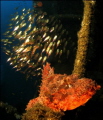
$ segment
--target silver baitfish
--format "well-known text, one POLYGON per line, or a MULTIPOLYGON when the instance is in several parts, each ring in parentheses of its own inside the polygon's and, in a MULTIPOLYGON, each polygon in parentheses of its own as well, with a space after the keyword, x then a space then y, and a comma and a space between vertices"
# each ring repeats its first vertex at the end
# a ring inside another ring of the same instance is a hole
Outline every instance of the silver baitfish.
POLYGON ((21 15, 20 16, 18 11, 14 16, 14 18, 11 18, 10 22, 8 26, 11 27, 9 30, 4 33, 5 39, 1 39, 4 44, 5 49, 4 50, 5 52, 9 57, 7 61, 10 62, 10 65, 13 65, 13 68, 17 69, 18 72, 19 70, 25 74, 30 77, 31 76, 40 75, 42 66, 47 62, 49 62, 56 57, 60 59, 63 53, 66 59, 67 58, 69 54, 68 46, 69 42, 69 38, 70 36, 66 33, 70 33, 65 29, 64 30, 62 23, 54 16, 48 16, 46 12, 41 11, 37 11, 23 8, 20 12, 21 15))

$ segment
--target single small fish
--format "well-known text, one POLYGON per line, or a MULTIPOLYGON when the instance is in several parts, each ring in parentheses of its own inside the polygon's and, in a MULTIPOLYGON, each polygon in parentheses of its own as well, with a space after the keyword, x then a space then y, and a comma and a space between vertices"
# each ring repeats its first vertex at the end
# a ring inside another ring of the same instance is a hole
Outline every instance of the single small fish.
POLYGON ((48 53, 48 57, 49 56, 52 54, 53 50, 51 48, 48 53))
POLYGON ((59 41, 58 39, 56 47, 57 45, 57 48, 60 44, 60 39, 59 41))
POLYGON ((22 11, 25 11, 27 9, 23 8, 22 11))
POLYGON ((53 39, 53 42, 57 39, 57 35, 55 35, 53 39))
POLYGON ((44 33, 43 36, 43 38, 46 37, 47 33, 44 33))
POLYGON ((19 15, 18 15, 13 19, 16 20, 19 18, 19 15))
POLYGON ((19 29, 19 24, 17 27, 16 25, 13 31, 15 31, 19 29))
POLYGON ((50 32, 53 32, 54 31, 54 27, 53 26, 50 30, 50 32))
POLYGON ((47 36, 44 40, 43 42, 45 42, 49 40, 50 36, 47 36))
POLYGON ((47 58, 47 56, 44 56, 43 61, 41 62, 45 63, 47 58))
POLYGON ((60 50, 58 48, 56 51, 56 55, 58 55, 60 50))
POLYGON ((42 56, 40 56, 38 60, 39 63, 42 59, 42 56))
POLYGON ((7 59, 7 62, 11 61, 12 58, 11 57, 7 59))

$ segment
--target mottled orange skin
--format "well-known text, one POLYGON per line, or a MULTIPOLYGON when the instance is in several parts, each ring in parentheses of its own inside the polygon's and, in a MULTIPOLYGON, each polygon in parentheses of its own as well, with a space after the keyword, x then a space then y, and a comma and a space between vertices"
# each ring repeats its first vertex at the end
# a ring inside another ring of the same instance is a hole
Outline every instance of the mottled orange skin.
POLYGON ((28 110, 34 106, 38 101, 38 98, 34 98, 36 99, 31 99, 28 104, 26 110, 28 110))
POLYGON ((54 69, 49 66, 51 65, 47 63, 42 72, 42 83, 40 87, 40 93, 38 98, 31 100, 27 106, 26 110, 30 109, 34 105, 37 103, 39 103, 49 107, 50 108, 56 111, 61 111, 72 110, 86 103, 96 92, 96 90, 100 89, 100 86, 95 83, 92 79, 84 78, 79 79, 77 75, 69 75, 63 74, 65 75, 58 74, 54 74, 54 69))

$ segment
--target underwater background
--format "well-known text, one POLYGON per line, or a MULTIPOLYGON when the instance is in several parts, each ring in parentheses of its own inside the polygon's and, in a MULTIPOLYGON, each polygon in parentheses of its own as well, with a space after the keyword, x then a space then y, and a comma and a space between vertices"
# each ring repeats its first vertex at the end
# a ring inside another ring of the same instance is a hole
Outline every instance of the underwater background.
MULTIPOLYGON (((1 82, 2 92, 1 97, 2 95, 1 100, 3 100, 5 102, 6 102, 5 100, 7 100, 11 104, 15 105, 15 103, 18 103, 22 101, 23 103, 24 99, 27 101, 30 99, 26 97, 27 94, 31 96, 34 96, 34 92, 32 95, 32 92, 36 90, 35 89, 33 86, 33 83, 29 81, 27 82, 28 81, 23 81, 24 77, 23 79, 22 73, 21 75, 20 73, 15 71, 12 67, 12 66, 8 65, 10 64, 6 62, 7 58, 7 56, 2 51, 1 49, 1 82), (22 97, 25 96, 25 98, 22 97), (30 87, 29 85, 30 83, 30 87), (23 92, 24 91, 26 92, 23 92), (20 93, 22 94, 19 94, 20 93)), ((3 34, 7 29, 7 25, 9 24, 10 16, 10 15, 15 13, 17 11, 13 8, 19 7, 18 10, 24 8, 24 7, 28 9, 29 8, 31 8, 33 3, 31 2, 33 1, 1 1, 1 39, 3 39, 3 34)), ((2 43, 1 46, 2 48, 2 43)))
MULTIPOLYGON (((17 108, 18 112, 18 113, 22 114, 25 110, 25 108, 30 99, 37 97, 41 78, 41 76, 34 76, 31 78, 26 79, 25 75, 21 73, 12 67, 9 62, 7 62, 8 57, 3 50, 3 43, 1 42, 1 57, 0 63, 1 67, 0 92, 0 101, 4 101, 3 102, 16 108, 17 108)), ((47 12, 48 15, 64 15, 64 18, 63 16, 59 16, 59 18, 62 22, 63 26, 68 30, 70 35, 68 36, 71 38, 70 43, 68 46, 70 47, 70 56, 66 60, 62 57, 57 59, 57 61, 51 58, 54 56, 51 56, 50 61, 51 65, 55 68, 55 72, 58 73, 65 74, 63 73, 70 74, 71 74, 75 57, 77 47, 77 32, 79 31, 83 13, 83 4, 81 0, 77 2, 75 1, 42 1, 43 5, 42 7, 43 11, 47 12)), ((95 31, 95 35, 93 36, 94 40, 89 49, 88 58, 86 69, 86 73, 85 76, 93 79, 102 86, 103 84, 103 56, 102 58, 103 52, 102 36, 103 24, 102 26, 103 19, 101 16, 101 12, 103 8, 101 3, 97 2, 97 6, 96 7, 97 11, 96 16, 95 31)), ((103 116, 103 112, 101 109, 102 104, 103 100, 103 90, 99 91, 93 98, 95 99, 90 100, 86 105, 81 107, 80 109, 71 111, 67 111, 66 110, 67 119, 65 115, 64 120, 68 119, 68 115, 67 114, 70 114, 70 120, 77 120, 81 119, 86 120, 98 120, 96 119, 102 120, 103 116)), ((18 1, 14 0, 16 1, 0 1, 1 3, 1 39, 5 39, 4 35, 3 34, 8 30, 8 26, 7 26, 10 22, 9 20, 12 18, 11 15, 18 11, 20 12, 23 8, 27 9, 32 8, 30 9, 35 9, 34 6, 36 2, 36 1, 18 1)), ((7 114, 4 109, 1 109, 0 112, 4 113, 1 116, 0 114, 1 120, 5 120, 10 117, 10 120, 14 120, 17 119, 11 114, 7 114), (7 117, 5 115, 9 115, 7 117)))

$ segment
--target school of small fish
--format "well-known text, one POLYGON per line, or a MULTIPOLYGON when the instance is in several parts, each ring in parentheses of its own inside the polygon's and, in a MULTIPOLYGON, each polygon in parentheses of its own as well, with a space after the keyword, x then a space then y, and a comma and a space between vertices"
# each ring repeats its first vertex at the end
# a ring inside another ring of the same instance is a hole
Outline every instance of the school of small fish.
POLYGON ((9 62, 11 66, 12 64, 14 69, 15 67, 17 71, 21 71, 27 75, 27 79, 28 78, 31 76, 41 75, 41 72, 42 66, 52 58, 58 57, 59 58, 64 54, 67 59, 70 51, 68 45, 70 43, 70 39, 69 32, 65 29, 64 29, 62 24, 60 20, 58 20, 55 16, 51 16, 47 15, 47 13, 40 10, 39 11, 28 9, 23 8, 20 12, 21 13, 17 12, 11 16, 13 16, 14 17, 10 19, 10 23, 8 29, 9 30, 4 33, 5 39, 0 40, 3 42, 4 46, 3 48, 5 52, 9 57, 7 60, 9 62))

